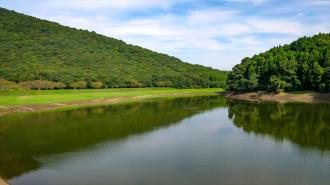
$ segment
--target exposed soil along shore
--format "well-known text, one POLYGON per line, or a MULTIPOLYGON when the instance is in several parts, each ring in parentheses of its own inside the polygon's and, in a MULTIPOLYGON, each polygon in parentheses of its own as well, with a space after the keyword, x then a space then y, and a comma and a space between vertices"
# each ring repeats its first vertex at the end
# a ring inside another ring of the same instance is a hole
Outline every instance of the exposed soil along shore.
POLYGON ((288 103, 292 102, 311 103, 330 103, 330 93, 320 93, 312 92, 292 93, 285 93, 283 92, 279 93, 259 92, 240 93, 238 94, 237 94, 229 92, 223 94, 230 99, 243 100, 257 102, 262 102, 264 101, 269 102, 288 103))
POLYGON ((0 116, 1 116, 14 113, 21 113, 28 112, 41 111, 58 109, 65 108, 92 106, 101 105, 113 104, 126 102, 143 100, 160 98, 179 97, 200 96, 207 95, 212 96, 210 95, 215 95, 215 93, 190 93, 184 92, 182 93, 178 93, 160 94, 152 95, 130 96, 123 96, 112 98, 97 99, 91 100, 75 101, 71 102, 46 104, 21 105, 13 106, 0 106, 0 116))
POLYGON ((9 184, 0 177, 0 185, 9 185, 9 184))

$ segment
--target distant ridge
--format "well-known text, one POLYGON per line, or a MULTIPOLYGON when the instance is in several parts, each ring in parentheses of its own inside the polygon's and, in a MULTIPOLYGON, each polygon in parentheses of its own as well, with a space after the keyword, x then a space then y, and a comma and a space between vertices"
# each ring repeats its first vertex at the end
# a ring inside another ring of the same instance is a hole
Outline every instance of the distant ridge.
POLYGON ((174 57, 159 53, 140 47, 127 44, 125 42, 91 32, 68 27, 53 22, 47 21, 17 13, 0 7, 0 78, 18 83, 19 82, 39 80, 45 80, 55 82, 60 82, 68 86, 71 84, 82 81, 86 83, 85 88, 91 87, 94 82, 100 82, 101 87, 152 87, 156 86, 163 87, 191 88, 208 87, 225 87, 225 84, 227 72, 222 71, 199 65, 193 65, 182 61, 174 57))

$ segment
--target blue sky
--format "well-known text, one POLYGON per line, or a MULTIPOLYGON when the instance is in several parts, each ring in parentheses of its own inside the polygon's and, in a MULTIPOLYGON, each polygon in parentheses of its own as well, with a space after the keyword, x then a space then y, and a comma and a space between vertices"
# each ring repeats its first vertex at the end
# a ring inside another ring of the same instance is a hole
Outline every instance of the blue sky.
POLYGON ((203 0, 92 0, 0 0, 0 6, 12 10, 45 19, 58 22, 71 27, 85 29, 123 40, 128 43, 142 46, 160 52, 175 56, 187 62, 199 64, 225 70, 229 70, 243 58, 265 51, 274 46, 285 44, 305 35, 310 36, 322 32, 330 33, 330 0, 203 0))

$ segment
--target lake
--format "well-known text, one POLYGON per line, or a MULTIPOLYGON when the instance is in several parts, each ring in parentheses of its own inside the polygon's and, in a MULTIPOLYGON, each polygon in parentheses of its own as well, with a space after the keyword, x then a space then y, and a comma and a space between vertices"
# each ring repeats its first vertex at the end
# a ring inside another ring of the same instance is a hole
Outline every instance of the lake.
POLYGON ((9 115, 0 117, 0 176, 13 185, 153 185, 266 185, 328 185, 330 181, 330 105, 322 104, 298 104, 252 103, 237 101, 228 101, 219 95, 189 98, 180 98, 168 100, 153 100, 143 102, 59 111, 9 115))

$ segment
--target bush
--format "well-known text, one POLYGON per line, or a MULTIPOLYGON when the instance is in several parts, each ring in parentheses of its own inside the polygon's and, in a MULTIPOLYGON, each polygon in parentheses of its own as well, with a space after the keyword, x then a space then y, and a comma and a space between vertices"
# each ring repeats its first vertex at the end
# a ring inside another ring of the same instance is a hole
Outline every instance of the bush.
POLYGON ((36 80, 32 81, 21 82, 17 85, 20 85, 18 86, 24 89, 42 90, 48 90, 59 89, 63 89, 67 86, 66 85, 60 82, 53 82, 45 80, 36 80))
POLYGON ((321 83, 319 86, 319 90, 322 94, 323 93, 327 92, 327 87, 325 83, 321 83))
POLYGON ((135 80, 131 80, 129 83, 129 87, 136 88, 145 86, 143 85, 145 84, 138 82, 140 81, 135 80))
POLYGON ((87 83, 84 81, 77 81, 79 82, 74 82, 69 85, 70 88, 77 89, 83 89, 87 88, 87 83))
POLYGON ((173 85, 174 84, 170 81, 156 81, 155 86, 158 87, 172 87, 173 85))
POLYGON ((101 89, 103 87, 103 83, 99 81, 95 82, 91 82, 90 84, 90 87, 93 89, 101 89))
POLYGON ((270 81, 270 85, 268 90, 274 92, 280 92, 284 91, 284 88, 285 90, 287 84, 285 83, 287 82, 283 81, 280 79, 273 75, 272 77, 271 75, 270 81))
POLYGON ((14 82, 3 79, 0 79, 0 89, 3 90, 18 89, 19 89, 19 86, 14 82))

